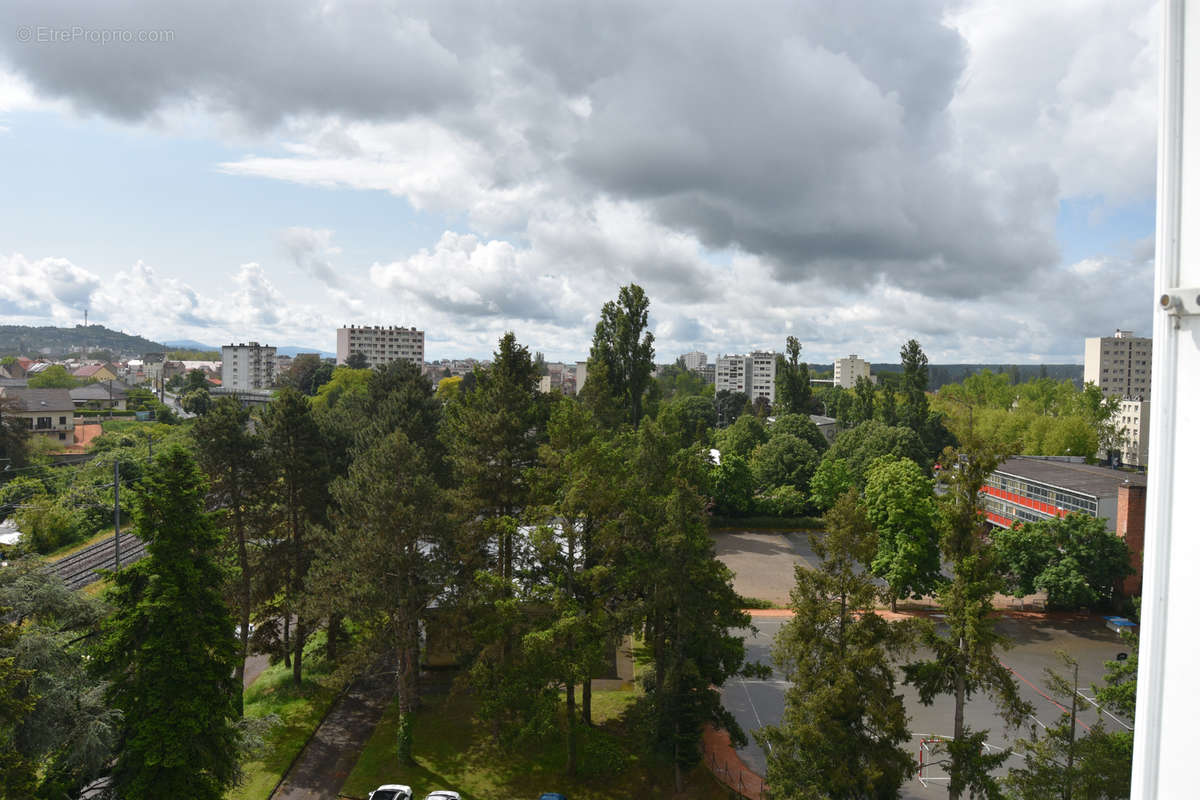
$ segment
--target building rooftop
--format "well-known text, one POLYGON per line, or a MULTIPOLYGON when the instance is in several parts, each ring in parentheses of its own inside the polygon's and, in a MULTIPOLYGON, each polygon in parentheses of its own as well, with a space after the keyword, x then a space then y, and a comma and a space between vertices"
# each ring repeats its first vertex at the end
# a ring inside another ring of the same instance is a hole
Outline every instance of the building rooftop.
POLYGON ((126 398, 128 393, 126 386, 119 381, 95 383, 69 390, 70 397, 76 401, 106 401, 110 400, 118 401, 126 398))
POLYGON ((1135 485, 1145 486, 1147 482, 1146 475, 1076 462, 1016 456, 1008 459, 997 467, 996 471, 1046 484, 1052 486, 1093 496, 1098 498, 1116 495, 1118 487, 1127 481, 1135 485))
POLYGON ((74 411, 74 406, 70 393, 67 389, 35 389, 5 386, 0 388, 0 395, 15 401, 19 411, 31 412, 74 411))

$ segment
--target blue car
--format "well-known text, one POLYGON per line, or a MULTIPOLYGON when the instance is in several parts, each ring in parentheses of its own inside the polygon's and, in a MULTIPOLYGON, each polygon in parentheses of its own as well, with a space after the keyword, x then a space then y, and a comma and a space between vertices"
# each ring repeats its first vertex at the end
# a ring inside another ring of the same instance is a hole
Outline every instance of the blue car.
POLYGON ((566 795, 559 793, 543 793, 539 799, 540 800, 567 800, 566 795))

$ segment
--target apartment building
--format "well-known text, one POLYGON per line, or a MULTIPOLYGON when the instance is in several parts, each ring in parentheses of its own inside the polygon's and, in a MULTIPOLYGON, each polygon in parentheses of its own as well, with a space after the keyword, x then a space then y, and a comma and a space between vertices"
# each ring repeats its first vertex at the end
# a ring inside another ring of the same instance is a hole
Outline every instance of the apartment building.
POLYGON ((1122 464, 1144 467, 1148 464, 1148 451, 1150 408, 1150 402, 1142 400, 1122 400, 1113 418, 1122 464))
POLYGON ((223 389, 232 392, 269 389, 276 384, 276 348, 251 341, 247 344, 232 344, 222 346, 221 379, 223 389))
POLYGON ((1151 371, 1152 339, 1136 337, 1132 331, 1117 330, 1112 337, 1093 337, 1085 339, 1084 381, 1093 383, 1101 389, 1104 395, 1149 401, 1151 397, 1151 371))
POLYGON ((685 367, 689 370, 694 371, 698 371, 707 364, 707 357, 706 353, 698 351, 692 351, 681 356, 685 367))
POLYGON ((854 354, 850 354, 848 357, 834 360, 834 371, 833 384, 846 389, 853 389, 859 377, 871 378, 871 365, 854 354))
POLYGON ((399 359, 407 360, 419 367, 424 364, 424 332, 413 327, 391 326, 351 326, 337 329, 336 363, 342 365, 352 354, 359 353, 366 358, 368 366, 372 368, 388 364, 399 359))
POLYGON ((747 355, 722 355, 716 360, 714 374, 714 386, 716 391, 728 390, 745 394, 752 400, 761 397, 774 404, 775 399, 775 368, 776 356, 774 352, 757 351, 747 355))

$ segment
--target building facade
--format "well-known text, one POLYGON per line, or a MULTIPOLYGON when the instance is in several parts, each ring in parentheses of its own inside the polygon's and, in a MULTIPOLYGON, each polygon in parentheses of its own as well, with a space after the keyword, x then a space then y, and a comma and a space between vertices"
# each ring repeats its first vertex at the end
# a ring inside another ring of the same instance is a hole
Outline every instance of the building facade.
POLYGON ((739 392, 750 396, 750 383, 753 373, 753 364, 751 358, 743 355, 722 355, 717 358, 715 364, 715 376, 714 383, 716 392, 726 391, 739 392))
POLYGON ((845 358, 834 360, 834 371, 833 384, 846 389, 853 389, 859 377, 871 378, 870 363, 861 359, 854 353, 845 358))
POLYGON ((69 444, 73 442, 75 422, 75 405, 68 389, 35 389, 8 386, 0 388, 0 398, 7 399, 9 407, 5 413, 23 420, 30 432, 59 443, 69 444))
POLYGON ((1150 421, 1150 402, 1142 400, 1122 400, 1113 418, 1119 451, 1122 464, 1144 467, 1148 464, 1149 427, 1150 421))
POLYGON ((1112 337, 1094 337, 1085 339, 1084 381, 1093 383, 1098 386, 1106 397, 1111 396, 1149 401, 1151 397, 1151 373, 1152 339, 1134 336, 1132 331, 1117 330, 1112 337))
POLYGON ((413 327, 391 326, 351 326, 337 329, 336 364, 343 365, 352 354, 359 353, 365 357, 369 367, 383 366, 397 360, 407 360, 419 367, 424 364, 424 332, 413 327))
POLYGON ((707 364, 707 356, 705 352, 694 351, 684 354, 681 358, 683 359, 684 365, 688 370, 694 371, 698 371, 707 364))
POLYGON ((752 401, 762 397, 773 405, 775 401, 775 382, 776 354, 772 352, 756 351, 751 354, 752 370, 752 377, 749 395, 752 401))
POLYGON ((222 388, 231 392, 268 389, 276 384, 276 348, 251 341, 247 344, 233 344, 222 346, 222 357, 221 376, 222 388))

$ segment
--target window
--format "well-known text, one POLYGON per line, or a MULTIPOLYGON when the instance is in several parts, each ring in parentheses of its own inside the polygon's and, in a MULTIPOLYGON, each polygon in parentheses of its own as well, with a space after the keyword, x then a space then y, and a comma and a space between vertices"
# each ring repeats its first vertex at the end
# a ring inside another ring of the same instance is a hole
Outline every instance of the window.
POLYGON ((67 424, 67 420, 65 416, 60 416, 59 419, 59 424, 61 425, 65 425, 67 424))
POLYGON ((36 423, 36 429, 41 430, 47 430, 53 427, 53 417, 38 417, 36 423))
POLYGON ((65 433, 60 432, 58 435, 59 440, 61 441, 65 441, 66 437, 65 433))

